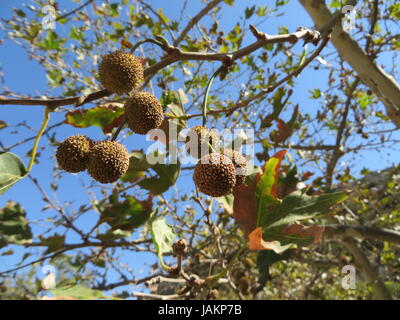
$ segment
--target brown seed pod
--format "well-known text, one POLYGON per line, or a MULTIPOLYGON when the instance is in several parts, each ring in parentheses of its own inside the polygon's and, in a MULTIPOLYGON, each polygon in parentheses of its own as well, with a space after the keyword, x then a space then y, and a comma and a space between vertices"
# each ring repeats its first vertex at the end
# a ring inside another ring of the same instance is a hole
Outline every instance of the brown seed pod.
POLYGON ((109 91, 112 93, 120 94, 127 93, 138 87, 144 81, 144 69, 142 61, 133 54, 119 50, 103 56, 103 58, 99 66, 99 75, 101 84, 109 91))
POLYGON ((218 300, 220 296, 219 291, 216 289, 212 289, 210 292, 210 298, 214 300, 218 300))
POLYGON ((239 279, 239 283, 238 285, 240 292, 244 295, 248 295, 250 293, 251 281, 248 276, 244 276, 239 279))
POLYGON ((161 124, 163 120, 163 109, 158 99, 151 94, 146 92, 136 92, 126 101, 125 106, 125 113, 127 120, 128 127, 134 132, 140 134, 146 134, 150 130, 158 128, 161 124))
POLYGON ((73 135, 64 140, 59 146, 56 152, 56 156, 57 162, 60 168, 68 172, 75 173, 86 170, 88 165, 89 157, 89 153, 91 148, 94 144, 92 140, 83 135, 73 135))
POLYGON ((208 154, 213 152, 217 152, 219 149, 220 138, 215 131, 202 126, 195 126, 189 130, 186 140, 185 146, 188 153, 193 157, 199 159, 208 154))
POLYGON ((215 197, 219 197, 231 192, 236 183, 236 170, 231 160, 227 157, 218 153, 211 153, 201 158, 195 168, 193 178, 196 185, 202 193, 215 197))
POLYGON ((110 183, 114 182, 124 175, 128 169, 129 165, 129 154, 126 148, 120 143, 113 141, 103 141, 97 143, 93 146, 89 155, 88 173, 90 174, 92 178, 101 183, 110 183))
POLYGON ((223 154, 231 159, 236 169, 236 186, 241 185, 245 181, 247 174, 247 169, 246 160, 244 156, 242 154, 235 150, 229 149, 223 149, 223 154))

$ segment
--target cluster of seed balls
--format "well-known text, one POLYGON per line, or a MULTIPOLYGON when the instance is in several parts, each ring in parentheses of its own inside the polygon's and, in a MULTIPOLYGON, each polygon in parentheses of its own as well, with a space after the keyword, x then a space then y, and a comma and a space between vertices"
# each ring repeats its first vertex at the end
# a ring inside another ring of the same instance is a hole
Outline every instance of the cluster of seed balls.
POLYGON ((200 192, 215 197, 221 197, 232 191, 233 188, 244 183, 247 173, 246 159, 238 151, 230 149, 225 149, 220 153, 213 151, 218 148, 220 140, 217 134, 213 131, 202 126, 197 126, 190 129, 186 144, 187 150, 192 156, 200 159, 195 167, 193 179, 200 192), (194 141, 198 143, 196 148, 194 141))
POLYGON ((120 178, 128 170, 129 164, 129 154, 126 148, 120 143, 113 141, 105 141, 95 142, 83 135, 74 135, 69 137, 60 144, 56 153, 56 158, 59 166, 64 170, 68 172, 75 173, 87 170, 91 177, 97 181, 103 183, 109 183, 114 182, 120 178))
MULTIPOLYGON (((220 141, 218 136, 213 131, 201 126, 192 127, 186 143, 187 150, 192 156, 200 159, 194 170, 194 182, 201 192, 214 197, 219 197, 231 192, 232 188, 243 183, 246 176, 246 160, 239 152, 232 150, 225 150, 221 153, 214 152, 220 141)), ((83 135, 75 135, 69 137, 60 144, 56 153, 56 157, 59 167, 68 172, 75 173, 87 170, 91 177, 101 183, 111 183, 116 181, 125 174, 129 167, 129 153, 123 145, 114 141, 105 141, 95 142, 83 135)), ((144 69, 142 60, 131 53, 119 50, 104 56, 99 66, 99 76, 101 84, 111 93, 120 94, 129 93, 139 87, 144 82, 144 69)), ((162 106, 157 98, 149 93, 141 91, 137 91, 130 95, 124 106, 127 125, 132 131, 138 134, 146 134, 150 130, 160 127, 164 117, 162 106)))
MULTIPOLYGON (((103 183, 113 183, 126 173, 129 167, 129 154, 126 148, 120 143, 113 141, 107 141, 95 142, 83 135, 75 135, 69 137, 60 144, 56 153, 56 157, 59 167, 68 172, 74 173, 86 170, 97 181, 103 183)), ((119 50, 104 56, 99 66, 99 76, 101 84, 111 93, 120 94, 129 93, 139 87, 144 82, 144 69, 142 60, 138 58, 131 53, 119 50)), ((128 127, 135 133, 140 134, 146 134, 149 130, 158 128, 161 124, 164 118, 162 105, 156 97, 149 93, 141 91, 136 91, 129 96, 124 106, 127 123, 128 127)))
MULTIPOLYGON (((138 58, 132 53, 119 50, 104 56, 99 66, 99 76, 101 84, 111 93, 121 94, 128 93, 138 88, 144 82, 144 69, 142 60, 138 58)), ((124 106, 128 127, 134 132, 138 134, 146 134, 149 130, 158 128, 161 124, 163 120, 163 109, 158 99, 151 94, 143 91, 137 91, 130 95, 124 106)))

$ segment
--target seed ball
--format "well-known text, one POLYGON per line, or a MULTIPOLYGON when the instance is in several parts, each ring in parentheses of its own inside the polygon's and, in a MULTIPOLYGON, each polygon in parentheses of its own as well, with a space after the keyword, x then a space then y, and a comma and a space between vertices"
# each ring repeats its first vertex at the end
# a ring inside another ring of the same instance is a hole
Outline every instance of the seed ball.
POLYGON ((120 94, 127 93, 138 87, 144 81, 144 69, 142 61, 133 54, 119 50, 103 56, 103 58, 99 66, 99 76, 101 84, 111 93, 120 94))
POLYGON ((244 156, 242 154, 235 150, 229 149, 224 149, 223 154, 232 160, 236 170, 236 186, 241 185, 245 181, 247 174, 247 169, 246 160, 244 156))
POLYGON ((103 141, 97 143, 93 146, 89 156, 88 172, 92 178, 101 183, 111 183, 116 181, 127 172, 129 165, 129 154, 126 148, 120 143, 113 141, 103 141))
POLYGON ((240 291, 243 295, 248 295, 250 292, 251 285, 251 281, 248 276, 244 276, 240 278, 238 286, 240 291))
POLYGON ((86 170, 88 165, 89 157, 90 150, 94 143, 92 140, 83 135, 73 135, 64 140, 59 146, 56 152, 56 156, 57 162, 60 168, 66 171, 71 173, 75 173, 80 172, 86 170))
POLYGON ((188 153, 193 157, 199 159, 208 154, 215 152, 219 150, 219 145, 220 139, 215 131, 202 126, 195 126, 189 130, 186 140, 185 146, 188 153))
POLYGON ((196 185, 203 194, 215 197, 219 197, 231 192, 236 183, 236 172, 235 167, 230 159, 222 154, 216 153, 211 153, 201 158, 195 168, 193 178, 196 185))
POLYGON ((148 131, 158 128, 161 124, 164 118, 162 105, 156 97, 149 93, 145 92, 136 92, 126 101, 125 106, 125 113, 127 120, 128 127, 134 132, 140 134, 147 134, 148 131))

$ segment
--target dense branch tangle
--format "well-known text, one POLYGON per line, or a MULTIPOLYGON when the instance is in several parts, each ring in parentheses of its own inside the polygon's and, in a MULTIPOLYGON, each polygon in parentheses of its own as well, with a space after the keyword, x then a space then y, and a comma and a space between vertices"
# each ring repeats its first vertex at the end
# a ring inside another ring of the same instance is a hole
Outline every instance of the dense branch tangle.
MULTIPOLYGON (((321 34, 317 31, 312 30, 301 26, 296 32, 282 35, 269 35, 256 29, 256 27, 250 25, 250 30, 257 40, 251 44, 234 52, 224 53, 190 52, 183 51, 169 43, 166 39, 162 38, 162 49, 167 53, 162 59, 145 70, 144 73, 145 78, 150 78, 160 70, 176 62, 185 60, 206 61, 219 61, 228 66, 232 64, 237 60, 249 55, 267 44, 274 43, 295 43, 302 38, 306 44, 310 42, 316 45, 321 39, 321 34)), ((67 98, 41 99, 19 98, 19 99, 0 96, 0 105, 36 105, 46 106, 53 110, 60 106, 73 105, 77 107, 82 105, 112 95, 106 90, 101 90, 84 96, 78 96, 67 98)), ((262 96, 266 92, 261 92, 257 95, 262 96)), ((302 66, 300 71, 304 68, 306 64, 302 66)), ((327 44, 327 36, 324 43, 327 44)), ((285 81, 277 83, 280 85, 285 81)), ((319 53, 323 47, 320 47, 319 53)), ((317 56, 314 53, 313 58, 317 56)), ((241 105, 247 105, 242 103, 241 105)))

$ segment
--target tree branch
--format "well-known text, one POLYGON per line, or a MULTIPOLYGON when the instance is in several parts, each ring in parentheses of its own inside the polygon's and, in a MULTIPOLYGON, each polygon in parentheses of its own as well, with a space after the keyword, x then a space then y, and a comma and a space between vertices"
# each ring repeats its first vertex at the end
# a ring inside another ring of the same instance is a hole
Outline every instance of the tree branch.
POLYGON ((393 243, 400 244, 400 232, 395 231, 387 229, 364 226, 337 225, 326 225, 324 234, 329 237, 350 237, 355 238, 376 240, 381 241, 385 241, 393 243))
MULTIPOLYGON (((339 22, 333 27, 332 38, 332 42, 343 60, 350 64, 356 73, 357 72, 362 82, 374 92, 386 107, 386 111, 388 116, 398 129, 400 126, 400 86, 393 77, 384 71, 378 64, 373 61, 359 45, 342 27, 339 22)), ((324 1, 304 0, 299 0, 302 5, 312 18, 316 24, 317 28, 321 27, 333 18, 333 16, 326 5, 324 1)))
MULTIPOLYGON (((144 73, 145 78, 150 77, 167 66, 182 60, 194 60, 199 61, 203 60, 210 61, 219 61, 223 63, 230 64, 236 60, 248 55, 257 50, 270 43, 281 43, 285 42, 294 43, 303 38, 305 42, 311 42, 315 44, 320 40, 320 34, 316 31, 302 27, 293 33, 281 35, 269 35, 258 31, 253 25, 251 28, 253 34, 257 35, 257 40, 253 43, 243 48, 233 52, 227 53, 188 52, 184 52, 168 43, 166 39, 164 49, 167 54, 163 59, 146 69, 144 73)), ((68 98, 38 99, 23 98, 17 99, 0 96, 0 105, 39 105, 48 107, 54 109, 60 106, 71 105, 79 106, 110 95, 112 94, 105 89, 90 94, 86 96, 77 96, 68 98)), ((295 74, 287 76, 275 86, 279 85, 295 74)), ((304 63, 303 67, 295 73, 298 74, 308 63, 304 63)), ((255 94, 253 100, 259 98, 255 94)), ((249 101, 243 101, 246 105, 249 101)), ((263 91, 260 96, 265 95, 263 91)), ((268 88, 268 92, 273 91, 268 88)))
POLYGON ((343 245, 347 248, 353 256, 356 263, 361 269, 364 273, 368 282, 372 285, 373 291, 377 300, 392 300, 391 294, 380 277, 377 271, 373 267, 365 254, 358 246, 354 239, 347 237, 342 240, 343 245))
MULTIPOLYGON (((260 99, 265 95, 273 91, 286 82, 290 79, 297 76, 317 57, 329 41, 329 37, 325 37, 319 46, 310 57, 305 60, 305 62, 289 74, 278 81, 274 84, 262 90, 258 93, 246 99, 239 102, 235 105, 227 109, 217 110, 210 110, 206 113, 210 114, 231 113, 243 107, 247 106, 252 102, 256 100, 260 99)), ((184 116, 179 117, 179 119, 188 119, 196 117, 202 116, 202 113, 198 113, 196 114, 188 114, 184 116)))
POLYGON ((205 16, 206 14, 216 6, 224 0, 212 0, 196 15, 190 20, 179 36, 174 42, 174 46, 177 46, 185 37, 195 24, 199 22, 201 18, 205 16))
POLYGON ((57 19, 56 17, 56 21, 66 18, 71 15, 72 15, 78 11, 79 11, 94 1, 95 0, 88 0, 88 1, 84 3, 80 6, 70 12, 67 13, 63 15, 58 17, 57 19))

